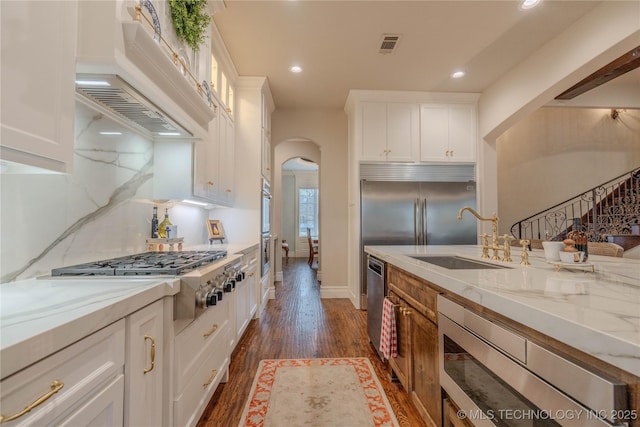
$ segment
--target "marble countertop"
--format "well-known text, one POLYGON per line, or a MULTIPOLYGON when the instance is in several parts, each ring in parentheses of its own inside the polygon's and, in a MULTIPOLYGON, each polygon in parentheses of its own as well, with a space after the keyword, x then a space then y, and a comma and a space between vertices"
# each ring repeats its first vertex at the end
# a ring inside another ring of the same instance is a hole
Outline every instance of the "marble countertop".
POLYGON ((180 289, 180 281, 173 277, 161 277, 137 279, 129 278, 51 278, 33 279, 8 283, 0 285, 0 378, 4 378, 37 361, 128 315, 161 298, 178 293, 180 289))
POLYGON ((602 256, 590 256, 587 262, 594 265, 595 271, 563 268, 558 271, 546 261, 542 250, 534 250, 529 253, 530 266, 520 266, 520 248, 512 248, 513 263, 480 259, 481 250, 480 246, 365 246, 366 252, 456 294, 628 372, 640 377, 640 261, 602 256), (443 255, 454 255, 510 267, 503 269, 461 270, 451 270, 414 259, 410 255, 443 255))

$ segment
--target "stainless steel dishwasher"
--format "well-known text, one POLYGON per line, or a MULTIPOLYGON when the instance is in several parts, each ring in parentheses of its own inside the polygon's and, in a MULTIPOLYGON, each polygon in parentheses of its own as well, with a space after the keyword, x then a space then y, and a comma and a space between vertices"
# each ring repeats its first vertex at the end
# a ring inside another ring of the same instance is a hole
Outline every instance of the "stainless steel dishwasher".
POLYGON ((384 262, 368 254, 367 259, 367 328, 370 341, 382 359, 382 354, 380 351, 380 337, 382 318, 383 301, 386 295, 385 264, 384 262))

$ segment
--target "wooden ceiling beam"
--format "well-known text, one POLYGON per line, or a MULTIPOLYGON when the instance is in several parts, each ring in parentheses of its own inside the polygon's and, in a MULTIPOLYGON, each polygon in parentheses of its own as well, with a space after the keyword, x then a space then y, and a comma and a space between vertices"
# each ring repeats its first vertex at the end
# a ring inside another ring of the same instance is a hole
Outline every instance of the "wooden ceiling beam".
POLYGON ((559 95, 554 98, 557 100, 568 100, 573 98, 605 83, 640 66, 640 45, 590 75, 559 95))

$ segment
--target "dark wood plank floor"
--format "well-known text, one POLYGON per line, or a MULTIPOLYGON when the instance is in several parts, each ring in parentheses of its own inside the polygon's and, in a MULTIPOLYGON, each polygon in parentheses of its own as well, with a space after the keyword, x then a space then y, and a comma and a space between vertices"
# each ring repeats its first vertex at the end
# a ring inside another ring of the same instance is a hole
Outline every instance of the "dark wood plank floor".
POLYGON ((356 310, 348 299, 321 299, 315 270, 310 269, 305 258, 290 258, 283 262, 283 282, 275 285, 276 299, 269 301, 260 318, 252 320, 231 358, 229 382, 220 385, 198 423, 198 427, 237 427, 260 360, 264 359, 340 357, 369 357, 401 426, 406 427, 421 427, 425 425, 406 393, 399 384, 390 380, 387 368, 369 342, 366 331, 366 311, 356 310))

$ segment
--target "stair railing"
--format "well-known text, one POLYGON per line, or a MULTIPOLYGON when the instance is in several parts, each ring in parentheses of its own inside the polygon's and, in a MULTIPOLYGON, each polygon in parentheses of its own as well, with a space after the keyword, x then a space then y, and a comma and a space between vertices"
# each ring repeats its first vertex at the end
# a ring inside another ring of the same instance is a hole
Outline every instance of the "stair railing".
POLYGON ((512 235, 520 239, 563 240, 570 231, 587 231, 590 241, 606 241, 606 234, 631 234, 632 225, 640 223, 640 167, 615 178, 563 202, 513 224, 511 228, 512 235))

